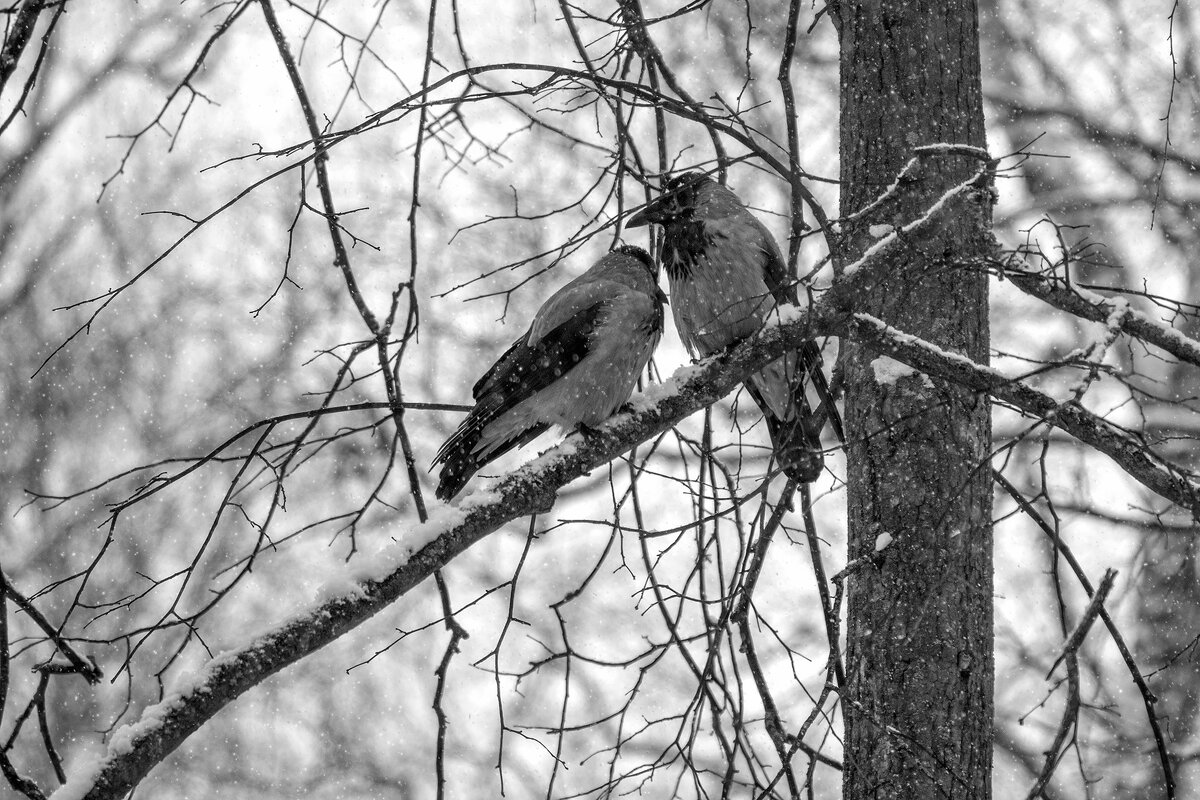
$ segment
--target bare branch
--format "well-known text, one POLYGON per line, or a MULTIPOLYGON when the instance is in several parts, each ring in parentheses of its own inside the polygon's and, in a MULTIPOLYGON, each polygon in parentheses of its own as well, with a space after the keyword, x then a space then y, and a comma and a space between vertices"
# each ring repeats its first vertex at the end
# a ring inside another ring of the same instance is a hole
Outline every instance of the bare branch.
POLYGON ((1200 488, 1193 474, 1159 457, 1134 434, 1086 410, 1078 401, 1058 402, 1049 396, 991 368, 980 365, 962 355, 951 353, 900 331, 869 315, 855 314, 848 331, 853 338, 924 373, 986 394, 1011 405, 1027 415, 1058 427, 1111 458, 1131 476, 1163 497, 1200 516, 1200 488))
POLYGON ((17 10, 8 28, 8 33, 0 50, 0 93, 16 70, 23 52, 33 35, 39 14, 49 5, 42 0, 25 0, 17 10))
POLYGON ((1098 616, 1101 608, 1106 600, 1114 585, 1117 571, 1108 569, 1093 594, 1087 607, 1069 636, 1063 646, 1063 651, 1058 657, 1048 672, 1047 679, 1049 675, 1068 654, 1077 652, 1081 646, 1085 637, 1098 616))
POLYGON ((1200 343, 1167 324, 1153 319, 1144 313, 1131 308, 1123 312, 1120 306, 1126 302, 1123 298, 1112 299, 1075 285, 1068 285, 1061 277, 1045 272, 1005 266, 1000 273, 1022 291, 1043 301, 1054 307, 1084 319, 1105 323, 1117 313, 1122 313, 1119 327, 1121 331, 1158 347, 1184 362, 1200 367, 1200 343))
MULTIPOLYGON (((1155 708, 1156 698, 1136 662, 1123 636, 1111 617, 1101 604, 1096 609, 1118 649, 1129 673, 1140 694, 1149 725, 1154 739, 1169 798, 1174 796, 1175 782, 1170 757, 1167 751, 1165 739, 1155 708)), ((1080 584, 1089 597, 1094 596, 1095 590, 1073 552, 1031 503, 998 470, 992 469, 993 478, 1009 495, 1023 512, 1032 519, 1039 528, 1053 543, 1056 549, 1068 563, 1080 584)))
POLYGON ((551 508, 558 488, 602 465, 732 391, 747 375, 760 369, 805 337, 806 319, 768 330, 727 354, 678 371, 673 379, 632 400, 632 410, 615 416, 587 438, 572 434, 565 443, 500 481, 493 489, 467 496, 457 508, 445 509, 428 523, 396 536, 399 541, 431 541, 380 578, 364 580, 356 593, 334 599, 296 617, 245 646, 215 658, 186 686, 178 688, 161 703, 143 713, 142 721, 126 727, 110 742, 109 755, 93 776, 79 775, 75 779, 92 785, 87 800, 121 797, 155 765, 228 703, 279 670, 325 646, 404 595, 474 543, 507 522, 551 508))

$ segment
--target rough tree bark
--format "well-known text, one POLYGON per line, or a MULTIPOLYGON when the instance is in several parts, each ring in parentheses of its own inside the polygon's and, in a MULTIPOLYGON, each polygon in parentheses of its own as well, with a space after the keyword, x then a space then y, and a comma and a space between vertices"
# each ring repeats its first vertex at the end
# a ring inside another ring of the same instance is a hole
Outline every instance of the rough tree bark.
MULTIPOLYGON (((845 798, 990 798, 993 700, 992 554, 989 406, 986 397, 877 359, 878 353, 850 341, 845 356, 850 559, 878 554, 848 579, 845 798)), ((841 169, 843 217, 866 211, 843 231, 849 261, 886 231, 920 217, 946 193, 986 167, 975 0, 841 2, 836 11, 841 45, 841 169), (943 143, 979 148, 975 156, 967 148, 917 149, 943 143)), ((972 261, 989 247, 991 192, 973 192, 932 232, 912 241, 852 298, 853 306, 912 334, 985 364, 988 356, 987 277, 972 261)))

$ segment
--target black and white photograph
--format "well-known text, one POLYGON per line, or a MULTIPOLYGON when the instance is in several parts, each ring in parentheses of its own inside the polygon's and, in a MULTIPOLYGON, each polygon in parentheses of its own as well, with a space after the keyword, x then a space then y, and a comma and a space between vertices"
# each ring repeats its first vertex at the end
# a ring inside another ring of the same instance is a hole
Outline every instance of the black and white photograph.
POLYGON ((1200 8, 1179 0, 0 0, 0 797, 16 800, 460 800, 1200 800, 1200 8))

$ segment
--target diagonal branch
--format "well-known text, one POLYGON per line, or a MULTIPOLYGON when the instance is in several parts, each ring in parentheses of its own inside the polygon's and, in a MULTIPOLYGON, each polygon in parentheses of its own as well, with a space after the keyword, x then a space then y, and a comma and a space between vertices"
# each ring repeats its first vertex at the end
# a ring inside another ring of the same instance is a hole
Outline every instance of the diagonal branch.
POLYGON ((849 336, 878 352, 886 354, 926 374, 991 396, 1014 407, 1027 415, 1059 428, 1112 459, 1128 474, 1163 497, 1190 511, 1200 519, 1200 487, 1192 474, 1158 456, 1149 446, 1135 435, 1090 412, 1075 400, 1060 403, 1050 396, 996 370, 978 364, 965 356, 947 351, 901 331, 870 315, 854 314, 848 328, 849 336))
POLYGON ((373 574, 356 574, 357 590, 319 604, 242 647, 215 658, 187 685, 178 687, 160 704, 145 711, 141 720, 119 731, 110 742, 108 757, 72 779, 70 794, 96 800, 122 797, 160 761, 227 704, 274 673, 325 646, 404 595, 473 544, 510 521, 551 508, 560 487, 610 461, 726 395, 751 374, 817 335, 846 336, 932 376, 986 394, 1063 430, 1113 459, 1131 476, 1169 500, 1200 515, 1200 489, 1189 474, 1160 458, 1141 440, 1073 402, 1059 403, 1049 396, 999 372, 906 334, 867 314, 854 314, 832 308, 833 294, 807 311, 781 306, 778 322, 725 354, 679 369, 671 379, 634 398, 629 407, 586 438, 575 435, 488 489, 468 496, 459 506, 439 509, 426 524, 412 526, 398 536, 404 550, 389 559, 373 559, 373 574))
MULTIPOLYGON (((39 11, 49 5, 43 0, 28 0, 25 5, 18 11, 12 34, 5 42, 0 54, 0 93, 11 76, 26 42, 21 38, 32 33, 33 24, 39 11)), ((25 113, 25 104, 36 83, 49 50, 49 42, 60 19, 65 12, 66 6, 65 0, 59 5, 42 34, 41 45, 25 80, 20 95, 13 104, 9 114, 0 124, 1 136, 18 116, 25 113)))
POLYGON ((340 216, 334 204, 327 166, 329 158, 322 145, 322 133, 318 125, 315 112, 299 72, 298 66, 287 45, 285 37, 270 0, 259 0, 259 4, 302 111, 314 150, 313 160, 322 206, 335 256, 333 265, 342 273, 348 292, 365 324, 373 335, 378 336, 381 329, 374 314, 367 305, 353 272, 345 242, 341 235, 340 216))
POLYGON ((560 487, 608 462, 731 392, 743 379, 811 336, 804 313, 794 322, 768 330, 729 353, 677 371, 672 379, 635 398, 628 412, 619 414, 586 438, 574 435, 536 460, 503 479, 490 490, 469 495, 459 506, 439 509, 427 524, 413 526, 396 537, 405 549, 388 564, 374 564, 375 575, 359 575, 357 590, 313 607, 239 648, 216 657, 182 686, 176 686, 163 702, 144 711, 141 720, 120 730, 109 742, 108 755, 91 768, 74 775, 64 789, 70 796, 98 800, 124 797, 149 771, 223 707, 271 675, 340 637, 414 588, 464 550, 509 521, 550 509, 560 487))
POLYGON ((724 354, 678 370, 671 379, 634 398, 627 412, 618 414, 585 439, 573 434, 565 442, 497 483, 492 489, 468 496, 460 506, 440 509, 426 525, 413 526, 397 538, 415 553, 401 555, 372 576, 360 575, 358 590, 314 607, 242 647, 215 658, 189 685, 176 688, 162 704, 146 710, 141 721, 125 728, 109 744, 109 754, 91 774, 73 778, 93 787, 85 796, 91 800, 120 797, 220 709, 269 676, 325 646, 404 595, 466 549, 507 522, 551 508, 559 487, 601 466, 723 397, 749 375, 815 335, 846 335, 934 377, 986 393, 1057 426, 1109 456, 1141 483, 1195 513, 1200 510, 1200 490, 1185 473, 1161 460, 1135 438, 1074 403, 1059 405, 1052 398, 996 371, 912 337, 864 314, 848 316, 817 305, 810 312, 781 308, 782 322, 724 354))
POLYGON ((1049 273, 1013 268, 1009 264, 1001 274, 1022 291, 1056 308, 1081 318, 1104 323, 1119 313, 1125 314, 1120 321, 1120 330, 1158 347, 1179 359, 1194 366, 1200 366, 1200 342, 1188 337, 1172 326, 1131 308, 1125 311, 1127 304, 1124 298, 1109 298, 1078 286, 1068 286, 1062 278, 1049 273))
POLYGON ((8 28, 7 35, 0 44, 0 92, 16 70, 23 52, 33 35, 38 17, 47 4, 40 0, 26 0, 16 11, 8 28))
MULTIPOLYGON (((1105 625, 1125 664, 1140 694, 1159 757, 1168 799, 1175 796, 1175 781, 1164 735, 1155 708, 1156 699, 1123 636, 1101 602, 1096 611, 1105 625)), ((1031 503, 997 470, 993 469, 993 478, 1015 502, 1018 508, 1031 518, 1036 525, 1051 541, 1075 574, 1081 586, 1090 598, 1095 596, 1095 590, 1073 552, 1031 503)))

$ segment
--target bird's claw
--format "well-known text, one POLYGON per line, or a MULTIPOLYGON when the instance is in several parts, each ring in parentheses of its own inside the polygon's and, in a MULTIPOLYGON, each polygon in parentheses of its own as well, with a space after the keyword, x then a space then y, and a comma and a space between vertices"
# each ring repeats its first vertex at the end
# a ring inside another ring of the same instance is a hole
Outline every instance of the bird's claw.
POLYGON ((586 440, 590 441, 601 436, 599 429, 594 427, 589 426, 581 422, 577 424, 576 429, 579 434, 586 440))

